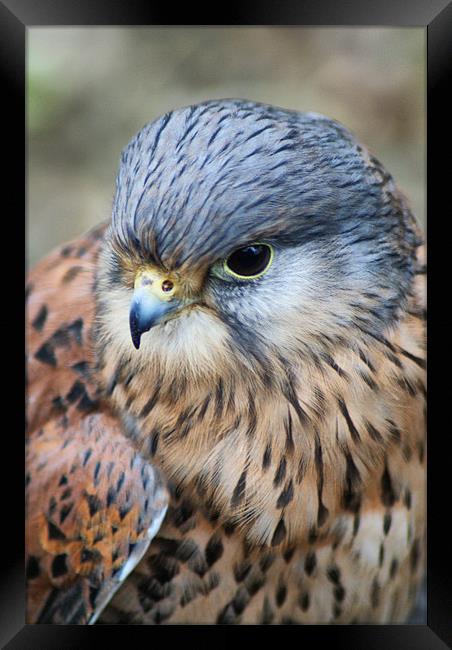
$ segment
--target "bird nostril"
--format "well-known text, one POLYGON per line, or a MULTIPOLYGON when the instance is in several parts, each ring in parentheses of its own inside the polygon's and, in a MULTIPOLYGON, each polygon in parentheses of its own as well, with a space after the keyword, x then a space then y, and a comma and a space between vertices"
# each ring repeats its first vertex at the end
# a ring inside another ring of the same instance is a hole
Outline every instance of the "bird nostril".
POLYGON ((165 292, 169 292, 173 289, 174 285, 172 281, 168 280, 164 280, 162 283, 162 290, 165 292))

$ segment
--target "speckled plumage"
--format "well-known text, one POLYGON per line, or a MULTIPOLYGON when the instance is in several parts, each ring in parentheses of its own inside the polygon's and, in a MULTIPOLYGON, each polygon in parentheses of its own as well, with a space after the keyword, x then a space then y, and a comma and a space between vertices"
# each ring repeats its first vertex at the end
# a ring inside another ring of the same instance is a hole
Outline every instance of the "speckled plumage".
POLYGON ((425 531, 425 264, 422 238, 405 200, 383 167, 338 123, 315 114, 303 114, 238 100, 221 100, 172 112, 144 128, 122 153, 112 221, 50 255, 30 273, 28 307, 28 507, 29 621, 85 622, 111 598, 98 621, 137 623, 303 623, 398 622, 406 620, 423 574, 425 531), (128 316, 136 272, 146 264, 172 274, 191 303, 143 335, 139 351, 132 346, 128 316), (273 245, 276 259, 264 277, 244 283, 217 278, 210 267, 239 247, 257 241, 273 245), (137 543, 165 509, 164 480, 171 498, 163 524, 140 562, 113 596, 112 565, 120 572, 137 543), (65 507, 58 484, 63 474, 76 486, 73 507, 79 514, 62 533, 72 539, 48 544, 48 521, 57 526, 65 507), (106 535, 106 527, 126 503, 131 513, 118 519, 121 544, 106 535), (102 540, 86 534, 91 515, 102 529, 102 540), (52 576, 52 563, 65 552, 67 559, 57 561, 57 570, 71 566, 65 575, 52 576), (85 568, 80 559, 81 547, 96 555, 85 568), (109 490, 124 470, 123 482, 107 504, 109 490), (103 502, 90 515, 90 499, 103 502), (108 477, 108 462, 119 464, 108 477), (150 479, 143 488, 143 471, 150 479))

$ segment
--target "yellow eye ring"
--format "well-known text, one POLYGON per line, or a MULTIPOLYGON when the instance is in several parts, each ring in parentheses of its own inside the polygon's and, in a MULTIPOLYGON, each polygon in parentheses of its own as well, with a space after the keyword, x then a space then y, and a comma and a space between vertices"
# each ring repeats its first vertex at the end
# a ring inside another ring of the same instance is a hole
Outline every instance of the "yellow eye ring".
POLYGON ((223 271, 229 275, 241 280, 251 280, 256 279, 265 274, 273 262, 274 256, 274 250, 272 246, 266 243, 260 242, 256 242, 244 247, 239 248, 226 258, 223 262, 223 271), (231 263, 235 268, 231 268, 231 263))

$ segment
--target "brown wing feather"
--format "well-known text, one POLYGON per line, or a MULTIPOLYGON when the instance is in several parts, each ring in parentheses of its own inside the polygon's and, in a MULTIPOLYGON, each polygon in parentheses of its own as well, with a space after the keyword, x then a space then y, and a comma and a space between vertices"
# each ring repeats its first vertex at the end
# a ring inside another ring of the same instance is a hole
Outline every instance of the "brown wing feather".
POLYGON ((93 357, 90 336, 94 312, 93 288, 95 264, 99 248, 106 225, 101 225, 80 238, 55 250, 43 260, 29 273, 27 287, 26 330, 27 374, 27 417, 29 434, 51 419, 65 414, 76 422, 83 415, 98 408, 98 390, 92 367, 93 357))
POLYGON ((59 248, 48 256, 31 271, 28 278, 26 343, 27 359, 27 418, 28 422, 26 512, 27 622, 58 623, 92 623, 121 583, 140 559, 159 526, 167 508, 167 493, 160 474, 138 454, 122 434, 121 425, 101 399, 95 373, 91 336, 94 311, 93 285, 96 259, 106 226, 101 225, 80 238, 59 248))
POLYGON ((77 240, 60 247, 45 258, 29 273, 27 287, 26 334, 27 366, 27 412, 28 430, 30 434, 52 418, 66 414, 69 420, 76 422, 83 415, 98 408, 98 389, 92 370, 93 356, 90 335, 94 312, 93 290, 95 262, 106 226, 102 224, 77 240))
POLYGON ((27 447, 27 469, 30 477, 27 490, 26 535, 27 562, 29 583, 27 616, 28 622, 59 623, 81 623, 92 622, 126 576, 141 558, 158 528, 166 510, 167 496, 160 474, 137 453, 123 436, 116 420, 106 415, 94 414, 81 419, 77 426, 66 427, 54 420, 28 438, 27 447))

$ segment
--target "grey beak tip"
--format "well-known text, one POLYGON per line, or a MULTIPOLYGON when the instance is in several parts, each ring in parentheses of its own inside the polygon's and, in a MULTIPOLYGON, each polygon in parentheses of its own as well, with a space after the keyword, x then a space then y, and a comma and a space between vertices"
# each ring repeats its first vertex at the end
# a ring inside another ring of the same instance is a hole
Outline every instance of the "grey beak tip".
POLYGON ((138 350, 140 346, 140 342, 142 334, 148 331, 155 325, 159 323, 166 314, 176 309, 180 305, 179 301, 174 301, 162 302, 157 298, 147 295, 141 293, 132 300, 129 316, 129 323, 131 336, 134 347, 138 350))
POLYGON ((136 312, 134 308, 132 308, 129 317, 129 321, 131 336, 134 347, 138 350, 140 346, 141 335, 142 333, 142 329, 140 329, 138 321, 136 312))

